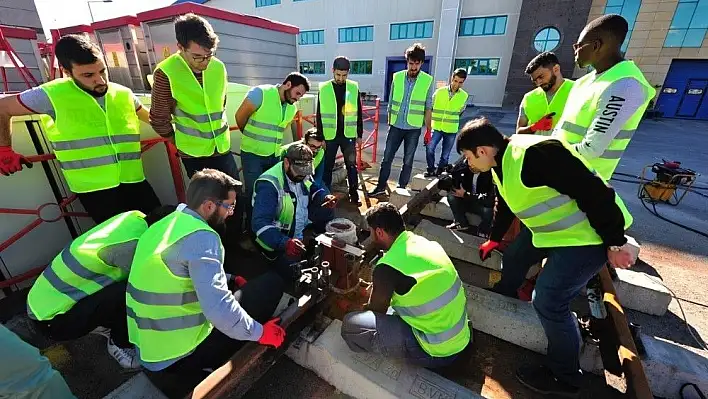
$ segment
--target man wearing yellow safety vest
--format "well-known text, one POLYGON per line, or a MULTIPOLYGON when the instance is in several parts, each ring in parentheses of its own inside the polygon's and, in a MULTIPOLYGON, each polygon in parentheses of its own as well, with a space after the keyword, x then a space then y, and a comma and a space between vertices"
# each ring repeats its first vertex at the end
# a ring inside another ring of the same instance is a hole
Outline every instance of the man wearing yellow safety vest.
POLYGON ((480 259, 487 259, 493 249, 497 248, 515 215, 522 221, 522 231, 504 252, 502 278, 493 290, 508 296, 515 296, 531 266, 547 258, 543 272, 539 275, 533 296, 533 306, 541 322, 548 340, 546 366, 521 366, 516 375, 522 383, 534 391, 549 395, 553 394, 577 398, 582 381, 579 363, 580 344, 577 323, 570 311, 570 303, 607 262, 614 267, 627 268, 634 261, 626 245, 625 230, 632 224, 632 218, 622 201, 612 188, 593 170, 592 166, 567 143, 553 138, 533 135, 515 135, 508 139, 503 135, 486 119, 477 119, 467 123, 458 134, 457 151, 462 152, 471 168, 481 172, 491 171, 499 192, 496 215, 489 241, 480 246, 480 259))
POLYGON ((432 134, 431 141, 426 144, 426 154, 427 168, 426 177, 437 176, 447 167, 449 160, 449 156, 455 141, 456 134, 459 128, 460 119, 465 110, 467 105, 468 95, 462 88, 467 76, 466 70, 462 68, 458 68, 453 73, 450 79, 450 84, 436 90, 433 96, 432 123, 432 134), (437 169, 435 167, 435 150, 440 141, 443 141, 441 155, 437 169))
POLYGON ((348 78, 351 65, 349 59, 343 56, 339 56, 334 59, 332 69, 333 79, 320 84, 317 107, 317 117, 316 121, 318 130, 324 133, 326 145, 323 182, 331 190, 332 173, 339 148, 341 148, 347 173, 350 202, 359 205, 357 159, 356 151, 361 142, 363 131, 363 112, 358 83, 348 78))
POLYGON ((314 155, 313 162, 313 173, 312 177, 313 181, 319 184, 323 184, 323 179, 325 164, 323 161, 326 155, 324 147, 325 145, 325 139, 323 134, 314 127, 307 130, 303 136, 302 140, 299 140, 283 146, 279 149, 280 159, 282 162, 289 148, 297 143, 302 143, 308 146, 314 155))
POLYGON ((388 203, 380 203, 367 211, 366 218, 375 248, 386 250, 385 254, 377 263, 373 273, 373 290, 365 310, 350 313, 344 316, 341 334, 348 346, 355 352, 379 353, 388 357, 399 358, 426 368, 444 367, 452 363, 471 341, 471 330, 468 323, 465 291, 457 272, 450 259, 439 244, 405 230, 404 220, 395 205, 388 203), (388 307, 394 308, 395 314, 387 314, 388 307))
POLYGON ((324 232, 326 223, 334 218, 333 208, 336 204, 336 197, 330 194, 324 186, 311 180, 313 165, 313 152, 305 143, 298 142, 288 147, 283 160, 261 175, 256 181, 253 199, 253 212, 252 229, 262 253, 266 258, 274 263, 274 267, 286 281, 291 280, 293 276, 290 265, 301 260, 306 251, 303 242, 305 228, 311 220, 315 232, 324 232))
POLYGON ((527 66, 525 72, 531 79, 536 88, 524 95, 520 106, 516 129, 517 134, 527 134, 550 135, 553 128, 561 117, 574 81, 564 78, 561 72, 559 60, 553 52, 543 52, 532 59, 527 66))
POLYGON ((130 369, 140 367, 133 348, 128 340, 126 320, 125 295, 126 283, 138 240, 148 227, 170 212, 169 206, 156 208, 148 217, 138 211, 131 211, 119 214, 93 228, 76 239, 59 254, 35 281, 27 297, 27 314, 49 338, 61 341, 77 339, 93 331, 108 337, 107 350, 122 367, 130 369))
POLYGON ((397 185, 404 188, 410 181, 415 153, 423 125, 429 132, 431 128, 432 106, 432 97, 434 89, 433 77, 420 69, 425 61, 425 48, 417 42, 406 50, 407 70, 396 72, 393 77, 388 106, 388 117, 389 131, 387 137, 383 160, 381 164, 377 187, 368 195, 377 196, 385 194, 387 182, 390 175, 393 158, 403 142, 404 145, 403 165, 397 185))
MULTIPOLYGON (((7 175, 20 171, 23 164, 28 167, 32 166, 25 157, 12 150, 10 117, 35 114, 45 114, 41 117, 45 136, 54 152, 69 189, 77 195, 84 208, 96 223, 100 223, 122 212, 136 210, 148 213, 161 204, 145 177, 141 157, 140 134, 140 121, 149 122, 149 111, 143 107, 130 89, 108 81, 107 70, 100 49, 86 38, 76 35, 67 35, 58 40, 55 49, 55 53, 63 72, 68 77, 54 80, 18 94, 0 98, 0 173, 7 175)), ((28 122, 28 129, 33 129, 33 125, 28 122)), ((40 133, 29 130, 34 135, 40 133)))
POLYGON ((285 333, 274 318, 268 322, 282 297, 283 281, 274 273, 263 274, 247 282, 241 277, 233 278, 239 290, 231 292, 228 287, 227 276, 223 269, 224 249, 214 228, 222 224, 233 212, 240 183, 229 175, 214 169, 203 169, 192 176, 187 192, 187 204, 180 204, 175 211, 153 225, 141 236, 136 248, 126 291, 127 318, 129 339, 136 347, 141 364, 150 371, 167 370, 194 376, 206 369, 217 369, 242 345, 242 341, 256 341, 262 344, 277 347, 283 343, 285 333))
POLYGON ((638 126, 650 101, 655 96, 656 91, 633 61, 624 60, 621 47, 628 31, 628 23, 621 15, 609 14, 598 18, 590 22, 581 33, 577 42, 573 45, 576 62, 581 68, 592 66, 594 70, 576 81, 571 91, 562 116, 553 132, 553 136, 572 144, 578 153, 588 160, 597 173, 606 180, 610 179, 638 126))
POLYGON ((188 176, 204 168, 214 168, 238 179, 237 165, 230 151, 231 137, 225 111, 227 87, 227 72, 224 63, 214 56, 219 39, 208 21, 201 17, 193 14, 185 14, 174 21, 178 52, 171 55, 158 64, 153 74, 152 95, 152 105, 150 115, 151 124, 154 130, 163 137, 168 137, 175 143, 188 176))

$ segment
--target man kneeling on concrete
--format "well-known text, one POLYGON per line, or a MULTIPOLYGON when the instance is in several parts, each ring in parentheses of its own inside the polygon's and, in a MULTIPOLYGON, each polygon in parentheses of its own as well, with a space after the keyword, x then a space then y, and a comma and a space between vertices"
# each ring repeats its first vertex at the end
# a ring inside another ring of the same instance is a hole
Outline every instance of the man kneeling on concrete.
POLYGON ((280 159, 283 160, 289 148, 297 143, 303 143, 308 146, 313 153, 313 179, 315 183, 323 184, 324 164, 323 160, 325 155, 325 139, 323 134, 314 127, 307 130, 302 139, 280 147, 279 153, 280 159))
POLYGON ((231 216, 236 205, 236 192, 241 183, 224 173, 213 169, 203 169, 192 176, 187 192, 187 204, 180 204, 175 211, 148 229, 141 237, 138 243, 128 282, 126 298, 129 340, 136 345, 141 364, 150 371, 165 370, 187 374, 220 367, 242 345, 242 341, 256 341, 264 345, 280 347, 286 333, 277 323, 277 318, 261 324, 270 319, 282 296, 283 282, 275 273, 267 273, 245 282, 241 278, 240 289, 233 293, 227 288, 227 278, 223 268, 224 250, 219 236, 214 229, 231 216))
POLYGON ((373 291, 365 311, 352 312, 344 316, 341 335, 352 351, 380 353, 388 357, 401 358, 420 366, 429 368, 442 367, 451 364, 470 342, 471 334, 467 318, 465 293, 457 272, 448 256, 440 245, 405 230, 404 220, 394 204, 381 203, 367 211, 366 218, 374 246, 387 251, 377 263, 373 273, 373 291), (393 308, 394 314, 386 314, 389 306, 393 308))
POLYGON ((313 165, 313 152, 305 143, 298 142, 288 147, 283 160, 264 173, 256 180, 253 201, 252 229, 256 236, 256 241, 265 257, 275 263, 276 270, 286 282, 294 278, 290 265, 301 260, 306 251, 303 241, 305 227, 311 222, 316 233, 324 232, 326 223, 334 218, 333 209, 336 205, 336 197, 330 194, 324 186, 312 181, 313 165))
POLYGON ((480 257, 484 260, 498 244, 516 214, 524 226, 514 241, 504 252, 502 279, 493 289, 509 296, 514 296, 530 267, 547 257, 547 261, 537 281, 532 302, 548 339, 547 364, 542 366, 524 365, 517 370, 517 377, 526 387, 543 394, 578 398, 582 378, 579 361, 580 344, 577 323, 570 311, 570 303, 596 274, 609 262, 613 267, 628 268, 634 260, 626 245, 625 230, 632 224, 632 218, 621 199, 574 148, 562 141, 541 136, 518 134, 506 139, 487 119, 478 119, 467 123, 458 135, 457 150, 463 153, 472 169, 483 171, 491 170, 499 193, 496 217, 490 240, 480 246, 480 257))
POLYGON ((125 299, 126 283, 138 240, 148 226, 170 212, 166 205, 154 211, 147 217, 139 211, 132 211, 119 214, 96 226, 76 239, 60 253, 36 280, 27 297, 27 310, 29 318, 35 321, 41 331, 51 339, 62 341, 77 339, 93 331, 108 337, 107 350, 122 367, 130 369, 140 367, 127 333, 125 299))
POLYGON ((461 158, 457 161, 452 170, 450 179, 441 179, 438 187, 448 192, 447 199, 454 217, 454 222, 445 227, 453 230, 488 236, 493 216, 493 210, 495 202, 495 193, 491 173, 487 172, 482 173, 471 170, 465 159, 461 158), (472 213, 477 215, 482 219, 478 226, 471 225, 465 214, 472 213))

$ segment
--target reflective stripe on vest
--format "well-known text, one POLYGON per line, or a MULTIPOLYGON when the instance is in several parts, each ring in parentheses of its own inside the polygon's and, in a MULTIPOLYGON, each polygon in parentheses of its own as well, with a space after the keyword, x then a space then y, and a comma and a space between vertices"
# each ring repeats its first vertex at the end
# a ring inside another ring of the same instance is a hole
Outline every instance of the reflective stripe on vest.
MULTIPOLYGON (((649 103, 656 93, 656 91, 633 61, 622 61, 599 75, 594 71, 576 81, 571 89, 562 117, 552 135, 571 144, 581 143, 591 126, 597 112, 602 94, 611 84, 621 79, 630 78, 639 82, 644 88, 644 102, 621 128, 620 132, 610 143, 604 152, 599 157, 588 160, 596 172, 605 180, 610 179, 640 122, 649 103)), ((602 127, 596 125, 595 129, 602 133, 602 127)))
MULTIPOLYGON (((540 87, 537 88, 525 94, 522 100, 521 104, 529 126, 537 122, 543 117, 553 112, 556 114, 552 117, 552 127, 555 127, 562 116, 563 111, 574 82, 568 79, 564 79, 564 81, 553 96, 549 105, 546 92, 540 87)), ((541 135, 550 135, 552 131, 538 131, 534 134, 541 135)))
POLYGON ((105 110, 101 108, 95 98, 76 86, 72 79, 64 78, 45 83, 41 87, 47 95, 55 112, 55 119, 46 115, 40 116, 46 130, 46 135, 52 146, 58 162, 71 191, 78 193, 90 192, 112 188, 122 183, 135 183, 145 180, 140 153, 140 125, 135 109, 134 96, 130 89, 114 83, 109 83, 107 91, 104 96, 105 110))
MULTIPOLYGON (((499 189, 500 194, 505 200, 514 214, 527 226, 532 233, 533 245, 540 248, 597 245, 604 243, 601 238, 590 224, 586 214, 578 207, 575 200, 547 186, 535 187, 528 187, 521 181, 522 169, 526 150, 530 147, 552 138, 533 135, 513 135, 502 158, 502 173, 503 181, 500 181, 495 171, 492 170, 494 179, 499 189)), ((632 218, 619 196, 615 193, 615 202, 623 213, 626 229, 632 224, 632 218)), ((584 159, 567 143, 562 144, 591 170, 590 164, 584 159)))
MULTIPOLYGON (((322 121, 323 134, 326 140, 333 140, 336 136, 338 117, 338 112, 336 99, 332 80, 320 84, 319 93, 320 116, 322 121)), ((359 92, 358 83, 347 79, 346 83, 344 107, 342 111, 344 127, 343 125, 344 136, 348 138, 355 138, 357 135, 357 120, 359 101, 359 92)))
MULTIPOLYGON (((273 185, 278 194, 277 219, 273 220, 272 224, 263 227, 256 232, 256 242, 265 249, 272 252, 274 249, 267 245, 260 237, 261 234, 269 229, 276 228, 284 235, 291 237, 294 235, 294 226, 296 207, 295 199, 291 196, 289 191, 285 191, 285 178, 283 161, 281 161, 262 174, 256 181, 256 185, 260 181, 266 181, 273 185)), ((312 183, 309 179, 303 182, 309 196, 309 193, 312 183)), ((256 194, 254 189, 252 200, 252 206, 255 206, 255 202, 256 194)), ((309 197, 311 198, 318 193, 315 193, 309 197)), ((301 188, 300 183, 296 187, 301 188)))
POLYGON ((144 219, 145 215, 138 211, 132 211, 117 215, 93 228, 76 239, 60 253, 42 273, 30 290, 27 300, 28 315, 35 320, 49 320, 68 311, 79 301, 116 282, 124 280, 128 277, 128 271, 123 269, 120 265, 130 265, 138 238, 147 230, 147 224, 144 219), (131 257, 124 259, 116 260, 116 256, 131 257), (110 263, 105 259, 112 259, 110 263))
MULTIPOLYGON (((420 71, 415 81, 410 97, 407 118, 407 123, 414 127, 422 127, 424 123, 424 118, 426 101, 429 90, 433 82, 432 76, 422 71, 420 71)), ((390 124, 395 126, 402 103, 406 86, 407 70, 397 72, 393 74, 393 91, 391 100, 390 119, 390 124)))
POLYGON ((284 130, 292 121, 297 111, 295 106, 291 104, 285 105, 285 111, 283 111, 283 105, 280 100, 280 95, 278 90, 278 86, 270 85, 257 86, 262 90, 263 98, 261 105, 250 117, 246 125, 242 130, 242 134, 240 147, 242 151, 261 156, 269 156, 277 154, 283 140, 283 134, 284 130))
POLYGON ((433 96, 432 123, 432 129, 438 131, 449 133, 457 133, 459 128, 459 124, 461 113, 465 106, 469 95, 464 90, 460 89, 450 98, 450 87, 446 86, 436 90, 433 96))
MULTIPOLYGON (((171 253, 179 248, 174 246, 186 237, 200 231, 205 231, 214 234, 214 239, 218 239, 218 234, 201 219, 188 213, 187 210, 177 210, 151 226, 139 240, 128 282, 126 296, 128 332, 130 341, 138 347, 142 362, 159 362, 178 358, 192 351, 209 335, 213 326, 204 315, 196 294, 193 282, 188 275, 177 275, 171 270, 178 270, 185 265, 171 253), (165 259, 176 262, 176 264, 165 264, 165 259)), ((223 246, 221 251, 223 263, 223 246)))
POLYGON ((227 90, 227 78, 225 64, 215 57, 210 60, 206 70, 202 74, 203 81, 201 86, 190 68, 179 53, 175 53, 158 64, 157 68, 163 71, 169 78, 172 96, 176 102, 174 113, 175 141, 177 148, 182 152, 194 157, 201 157, 210 156, 216 153, 222 154, 229 151, 231 138, 224 109, 227 90))
POLYGON ((378 264, 385 264, 416 280, 416 284, 404 296, 394 293, 390 304, 397 313, 411 328, 418 342, 425 351, 432 356, 441 357, 451 356, 463 350, 469 342, 471 335, 468 323, 465 292, 456 270, 440 245, 405 230, 397 237, 391 247, 381 259, 378 264))

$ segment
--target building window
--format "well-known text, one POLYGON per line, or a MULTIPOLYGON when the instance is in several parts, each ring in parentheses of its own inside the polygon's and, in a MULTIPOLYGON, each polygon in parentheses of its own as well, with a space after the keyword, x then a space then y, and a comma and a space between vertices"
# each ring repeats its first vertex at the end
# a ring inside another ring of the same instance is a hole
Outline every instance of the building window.
POLYGON ((675 13, 664 43, 664 47, 701 47, 708 28, 708 0, 679 0, 675 13))
POLYGON ((255 0, 256 7, 263 7, 268 6, 277 5, 281 3, 281 0, 255 0))
POLYGON ((372 60, 358 60, 356 61, 351 61, 350 73, 354 75, 372 75, 372 60))
POLYGON ((474 58, 472 59, 455 59, 455 69, 462 68, 466 70, 469 75, 497 75, 500 61, 500 58, 474 58))
POLYGON ((422 22, 398 23, 394 23, 390 25, 390 40, 411 39, 433 38, 433 21, 420 21, 422 22))
POLYGON ((362 42, 373 41, 373 26, 362 26, 360 27, 353 27, 339 28, 338 33, 338 38, 339 43, 362 42))
POLYGON ((539 52, 552 51, 557 48, 560 43, 560 34, 559 30, 554 27, 546 27, 539 31, 536 35, 534 39, 534 48, 539 52))
POLYGON ((312 31, 301 31, 299 34, 299 44, 302 45, 324 44, 324 30, 314 30, 312 31))
POLYGON ((300 73, 308 75, 321 75, 325 74, 325 61, 309 61, 307 62, 300 62, 300 73))
POLYGON ((501 35, 505 34, 507 21, 507 16, 493 16, 491 17, 464 18, 460 20, 459 36, 478 36, 501 35))
POLYGON ((627 20, 629 29, 626 37, 621 47, 621 51, 626 51, 641 4, 641 0, 608 0, 605 9, 605 14, 619 14, 627 20))

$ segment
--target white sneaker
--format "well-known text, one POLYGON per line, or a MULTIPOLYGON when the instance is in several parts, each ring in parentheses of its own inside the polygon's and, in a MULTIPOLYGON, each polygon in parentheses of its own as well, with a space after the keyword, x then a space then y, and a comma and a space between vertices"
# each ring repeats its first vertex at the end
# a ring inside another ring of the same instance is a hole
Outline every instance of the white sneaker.
POLYGON ((110 339, 110 330, 111 329, 100 326, 98 326, 88 334, 93 334, 102 336, 108 339, 110 339))
POLYGON ((112 339, 109 339, 107 345, 107 349, 110 355, 125 369, 139 369, 141 365, 134 348, 121 348, 117 346, 113 343, 112 339))

